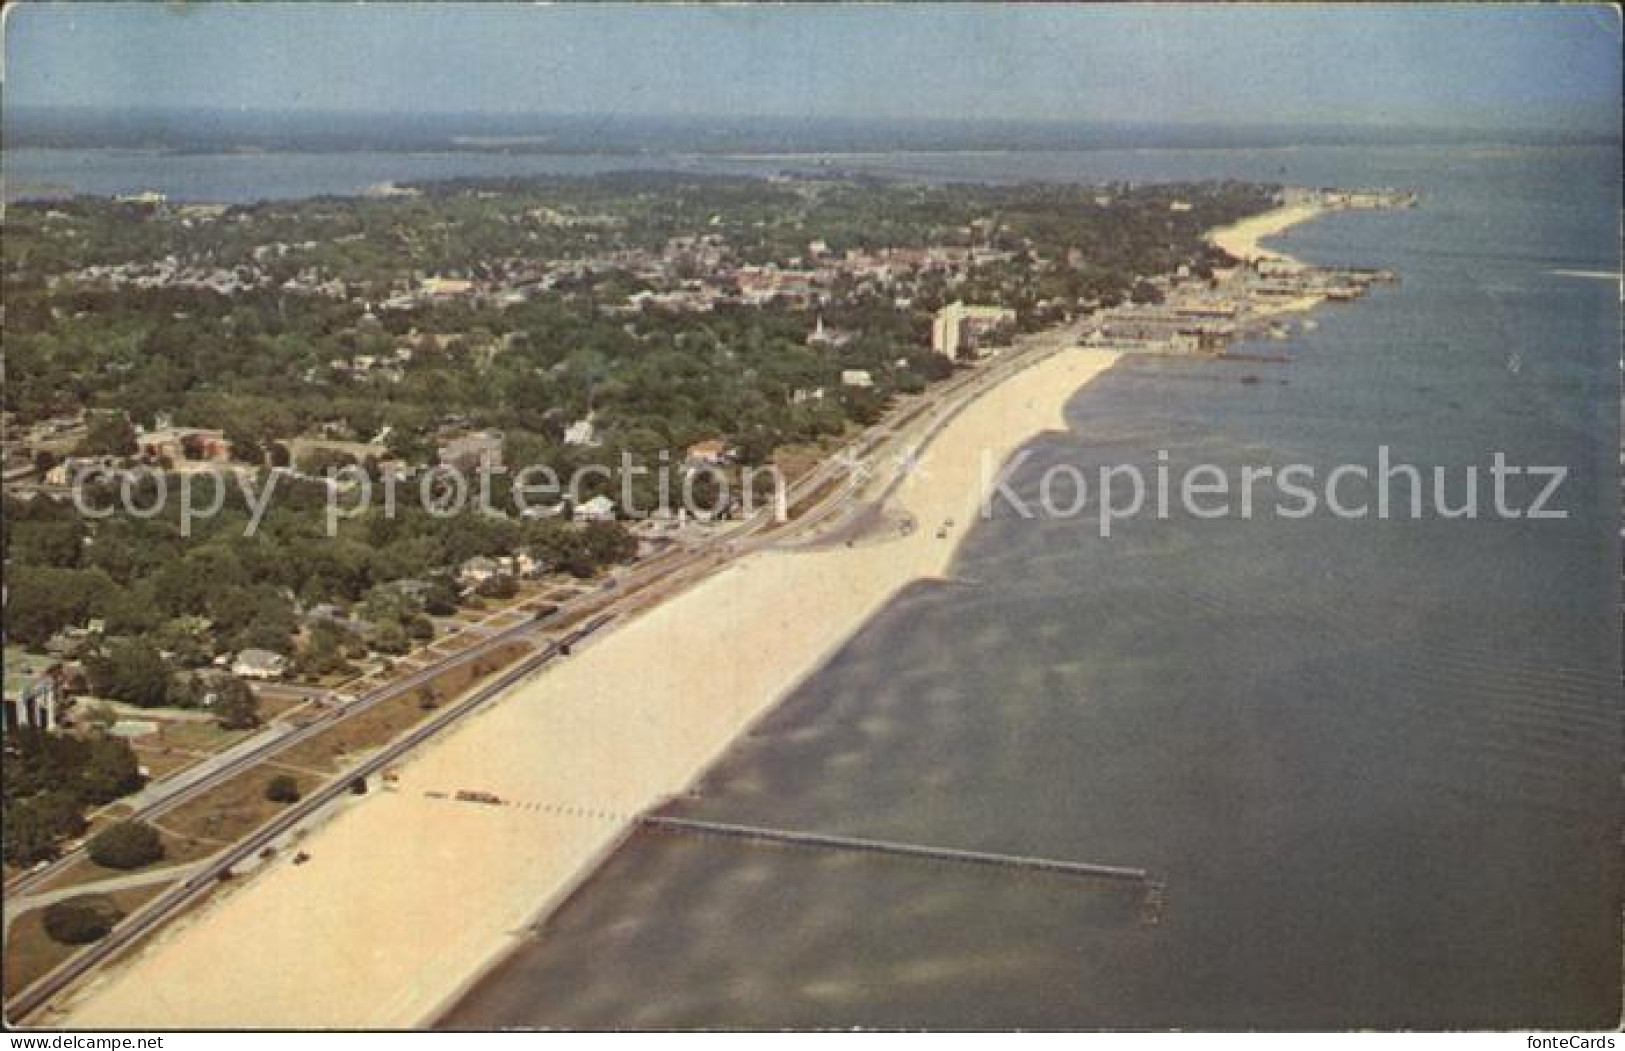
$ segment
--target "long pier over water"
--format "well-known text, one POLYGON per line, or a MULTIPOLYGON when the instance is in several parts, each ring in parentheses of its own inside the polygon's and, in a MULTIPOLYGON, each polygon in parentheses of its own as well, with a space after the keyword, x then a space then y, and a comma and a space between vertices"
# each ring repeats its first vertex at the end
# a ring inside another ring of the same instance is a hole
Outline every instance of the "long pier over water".
POLYGON ((868 853, 1047 873, 1068 876, 1152 884, 1152 878, 1145 869, 1010 854, 963 850, 898 842, 733 824, 657 815, 644 815, 638 819, 640 826, 656 831, 716 836, 775 843, 814 849, 868 853))

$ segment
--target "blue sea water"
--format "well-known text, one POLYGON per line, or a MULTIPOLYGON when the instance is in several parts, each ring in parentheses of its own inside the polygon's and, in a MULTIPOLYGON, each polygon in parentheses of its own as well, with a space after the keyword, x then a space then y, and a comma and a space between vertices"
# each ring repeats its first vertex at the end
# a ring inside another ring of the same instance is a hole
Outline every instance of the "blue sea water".
POLYGON ((1099 466, 1216 463, 1236 477, 1242 465, 1375 463, 1381 445, 1399 462, 1447 468, 1455 499, 1465 470, 1503 452, 1510 463, 1566 466, 1561 521, 1134 518, 1101 539, 1094 519, 1032 521, 1004 512, 971 531, 954 570, 976 586, 916 585, 902 594, 708 772, 681 814, 726 821, 1145 867, 1167 883, 1161 922, 1145 923, 1140 892, 1061 878, 642 833, 443 1020, 445 1026, 1416 1027, 1613 1026, 1620 1011, 1621 688, 1619 611, 1619 283, 1557 271, 1618 273, 1618 155, 1608 150, 1408 149, 889 158, 882 168, 928 178, 1273 178, 1292 183, 1414 186, 1424 193, 1415 211, 1337 214, 1291 231, 1282 245, 1315 262, 1395 268, 1403 282, 1317 314, 1318 327, 1266 348, 1290 363, 1126 360, 1071 399, 1067 431, 1035 440, 1015 486, 1030 497, 1048 465, 1099 466))
MULTIPOLYGON (((1035 439, 1014 487, 1030 496, 1046 466, 1137 464, 1150 474, 1164 449, 1172 467, 1373 464, 1382 445, 1399 461, 1461 473, 1491 461, 1566 466, 1561 521, 1133 518, 1102 539, 1092 518, 1029 521, 1005 512, 971 530, 954 571, 976 585, 914 585, 710 769, 682 814, 720 820, 1146 867, 1167 884, 1160 923, 1145 923, 1139 891, 1043 876, 667 835, 637 834, 561 910, 442 1020, 446 1026, 1423 1027, 1610 1027, 1621 1010, 1621 690, 1619 500, 1620 284, 1567 272, 1619 274, 1619 154, 1615 149, 1418 147, 841 156, 824 166, 926 179, 1173 180, 1238 177, 1314 185, 1398 185, 1423 191, 1415 211, 1335 214, 1291 231, 1282 246, 1315 262, 1394 268, 1403 282, 1317 313, 1317 328, 1264 347, 1289 363, 1126 360, 1071 399, 1066 432, 1035 439)), ((388 179, 624 169, 628 158, 348 155, 66 157, 20 150, 5 156, 8 182, 61 182, 94 193, 156 188, 182 199, 240 200, 348 191, 388 179)), ((649 156, 639 167, 766 172, 812 166, 806 158, 721 161, 649 156)))

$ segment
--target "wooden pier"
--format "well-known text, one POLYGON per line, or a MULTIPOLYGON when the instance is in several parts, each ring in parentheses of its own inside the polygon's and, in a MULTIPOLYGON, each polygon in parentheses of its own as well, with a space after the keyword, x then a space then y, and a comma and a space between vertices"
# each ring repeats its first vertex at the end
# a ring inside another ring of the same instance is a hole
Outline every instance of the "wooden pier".
POLYGON ((653 831, 717 836, 823 850, 865 853, 1053 874, 1063 876, 1149 884, 1153 882, 1145 869, 1000 853, 961 850, 951 848, 715 822, 656 815, 644 815, 638 819, 640 825, 653 831))

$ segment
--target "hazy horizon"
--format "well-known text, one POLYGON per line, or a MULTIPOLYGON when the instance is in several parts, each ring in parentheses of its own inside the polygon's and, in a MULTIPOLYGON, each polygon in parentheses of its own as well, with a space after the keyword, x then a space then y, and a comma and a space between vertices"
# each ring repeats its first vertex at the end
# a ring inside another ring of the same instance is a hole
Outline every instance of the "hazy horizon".
POLYGON ((1617 10, 1602 5, 1294 7, 892 5, 718 6, 366 4, 38 4, 6 9, 4 105, 8 111, 199 111, 239 115, 383 115, 538 120, 795 120, 975 124, 1402 129, 1617 135, 1620 116, 1620 22, 1617 10))
POLYGON ((18 104, 4 107, 9 115, 77 114, 103 116, 163 117, 188 114, 255 119, 316 120, 324 118, 350 119, 373 118, 443 125, 459 120, 515 125, 531 122, 620 121, 670 125, 711 122, 745 125, 801 124, 834 126, 978 128, 1097 129, 1195 131, 1345 132, 1353 136, 1442 132, 1459 136, 1534 135, 1601 140, 1622 138, 1620 128, 1556 128, 1540 124, 1509 124, 1493 126, 1467 126, 1432 123, 1348 123, 1293 120, 1199 119, 1123 120, 932 115, 908 117, 780 113, 736 114, 719 112, 671 113, 576 110, 406 112, 381 109, 300 109, 187 105, 119 107, 106 105, 69 103, 65 104, 18 104))

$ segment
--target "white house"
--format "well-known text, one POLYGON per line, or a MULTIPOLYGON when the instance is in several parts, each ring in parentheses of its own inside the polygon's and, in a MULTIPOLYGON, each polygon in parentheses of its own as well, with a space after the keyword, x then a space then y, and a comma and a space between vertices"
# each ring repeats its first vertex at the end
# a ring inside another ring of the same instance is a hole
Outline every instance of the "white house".
POLYGON ((841 381, 844 386, 862 388, 871 388, 874 384, 871 374, 868 370, 854 369, 842 370, 841 381))
POLYGON ((727 443, 722 438, 713 438, 691 444, 686 450, 685 461, 689 466, 705 466, 718 467, 723 465, 728 461, 729 451, 727 443))
POLYGON ((549 567, 545 561, 535 556, 529 551, 522 550, 513 555, 510 561, 513 568, 518 575, 525 578, 532 578, 542 576, 548 571, 549 567))
POLYGON ((463 562, 458 569, 458 582, 466 586, 475 586, 501 573, 503 567, 496 560, 483 556, 475 556, 463 562))
POLYGON ((611 521, 615 520, 615 505, 609 497, 600 495, 575 506, 573 513, 573 519, 577 522, 590 522, 611 521))
POLYGON ((260 649, 245 649, 237 654, 231 666, 231 673, 243 678, 263 680, 278 678, 285 674, 287 667, 287 659, 271 651, 260 649))
POLYGON ((564 432, 563 440, 566 445, 588 447, 594 447, 600 444, 597 435, 593 415, 588 416, 569 425, 564 432))

